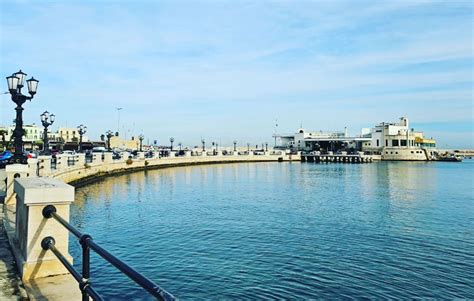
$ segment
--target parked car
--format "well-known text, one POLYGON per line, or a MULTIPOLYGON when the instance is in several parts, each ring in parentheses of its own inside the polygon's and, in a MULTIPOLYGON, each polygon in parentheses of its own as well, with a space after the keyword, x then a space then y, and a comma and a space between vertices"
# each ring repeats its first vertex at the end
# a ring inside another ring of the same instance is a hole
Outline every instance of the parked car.
POLYGON ((68 155, 75 155, 75 151, 69 150, 65 150, 61 153, 63 154, 68 155))
POLYGON ((0 154, 0 168, 4 168, 9 159, 13 156, 13 153, 9 151, 5 151, 1 153, 0 154))
POLYGON ((122 158, 121 154, 117 152, 113 152, 112 157, 114 160, 117 160, 122 158))
POLYGON ((27 152, 26 154, 28 158, 36 158, 38 157, 37 153, 33 152, 27 152))
POLYGON ((92 150, 92 152, 96 153, 99 152, 105 152, 108 150, 104 147, 93 147, 92 150))

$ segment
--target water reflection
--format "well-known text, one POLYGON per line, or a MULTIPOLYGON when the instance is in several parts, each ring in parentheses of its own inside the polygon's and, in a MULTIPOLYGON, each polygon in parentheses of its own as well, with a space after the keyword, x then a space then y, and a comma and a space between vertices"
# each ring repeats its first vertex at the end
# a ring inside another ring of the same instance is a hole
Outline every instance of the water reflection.
MULTIPOLYGON (((455 164, 382 162, 374 164, 333 164, 257 163, 181 167, 141 172, 109 178, 77 190, 75 203, 72 209, 72 221, 124 259, 182 299, 247 299, 250 290, 260 299, 362 298, 474 298, 472 278, 468 276, 474 268, 474 212, 472 170, 470 163, 455 164), (137 252, 129 252, 131 246, 137 248, 137 252)), ((108 283, 99 289, 110 299, 134 299, 141 290, 129 286, 106 266, 98 263, 94 271, 97 283, 108 283)))

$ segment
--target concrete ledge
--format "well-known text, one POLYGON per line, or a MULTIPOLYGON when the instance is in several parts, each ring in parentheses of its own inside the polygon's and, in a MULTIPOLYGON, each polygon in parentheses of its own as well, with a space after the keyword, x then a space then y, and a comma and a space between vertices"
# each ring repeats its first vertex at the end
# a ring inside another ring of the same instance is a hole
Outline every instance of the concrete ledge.
POLYGON ((102 164, 93 164, 75 167, 70 169, 53 172, 51 176, 77 187, 86 185, 107 176, 117 175, 146 170, 185 166, 215 164, 239 163, 275 162, 290 161, 300 161, 302 158, 298 155, 287 156, 289 155, 254 155, 244 156, 240 155, 238 156, 202 156, 180 157, 151 158, 149 159, 135 159, 129 164, 124 160, 119 160, 108 163, 104 162, 99 162, 102 164))

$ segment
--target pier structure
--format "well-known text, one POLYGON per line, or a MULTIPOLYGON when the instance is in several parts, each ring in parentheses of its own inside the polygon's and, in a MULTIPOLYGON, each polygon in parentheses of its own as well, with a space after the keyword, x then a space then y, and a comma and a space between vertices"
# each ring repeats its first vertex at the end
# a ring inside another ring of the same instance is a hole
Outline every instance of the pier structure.
POLYGON ((380 160, 380 156, 374 155, 365 155, 362 151, 357 154, 349 154, 345 153, 339 154, 328 153, 326 154, 322 154, 318 152, 313 152, 315 153, 303 154, 301 156, 301 162, 328 163, 371 163, 380 160))
POLYGON ((30 300, 87 300, 91 297, 95 300, 100 300, 100 292, 95 291, 90 281, 89 266, 88 256, 90 249, 112 264, 159 300, 173 300, 173 296, 160 288, 154 283, 95 243, 89 235, 80 232, 69 224, 69 207, 74 201, 74 185, 84 185, 101 177, 135 171, 189 165, 249 162, 267 162, 300 161, 302 156, 283 151, 247 152, 200 152, 185 151, 182 155, 172 152, 168 157, 160 157, 158 153, 147 159, 142 151, 135 156, 114 159, 111 152, 96 153, 87 159, 84 153, 49 156, 41 156, 36 159, 28 159, 27 164, 17 164, 9 165, 2 172, 5 183, 2 193, 4 197, 2 221, 5 229, 0 235, 8 239, 22 283, 30 300), (69 254, 69 242, 70 232, 78 238, 83 249, 82 271, 75 270, 72 265, 73 259, 69 254))

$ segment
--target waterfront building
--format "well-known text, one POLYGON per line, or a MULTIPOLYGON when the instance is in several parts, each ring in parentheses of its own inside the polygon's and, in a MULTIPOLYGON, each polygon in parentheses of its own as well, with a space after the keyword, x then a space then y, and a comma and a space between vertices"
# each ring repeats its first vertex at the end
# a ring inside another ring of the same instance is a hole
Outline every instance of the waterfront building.
POLYGON ((308 131, 302 128, 300 128, 295 134, 276 134, 273 136, 275 139, 275 149, 289 149, 301 151, 332 151, 345 150, 356 151, 362 149, 363 143, 370 142, 370 138, 363 135, 351 137, 348 133, 348 129, 346 128, 342 131, 329 132, 317 131, 308 131))
POLYGON ((371 137, 370 144, 368 143, 364 144, 363 151, 364 151, 374 154, 378 154, 382 156, 382 160, 411 160, 422 161, 432 159, 436 154, 436 141, 432 138, 428 139, 424 137, 424 133, 409 127, 409 120, 405 117, 401 117, 398 123, 390 123, 382 122, 374 127, 371 132, 371 137))
POLYGON ((275 148, 280 149, 289 149, 308 152, 315 151, 330 152, 347 151, 351 152, 360 151, 374 155, 380 155, 382 160, 415 160, 420 161, 433 159, 437 156, 436 141, 432 138, 428 138, 424 137, 424 133, 409 127, 409 119, 403 116, 399 121, 395 123, 383 122, 371 129, 363 128, 358 136, 350 136, 346 127, 343 131, 330 132, 316 131, 308 131, 302 128, 293 134, 275 134, 275 148))

